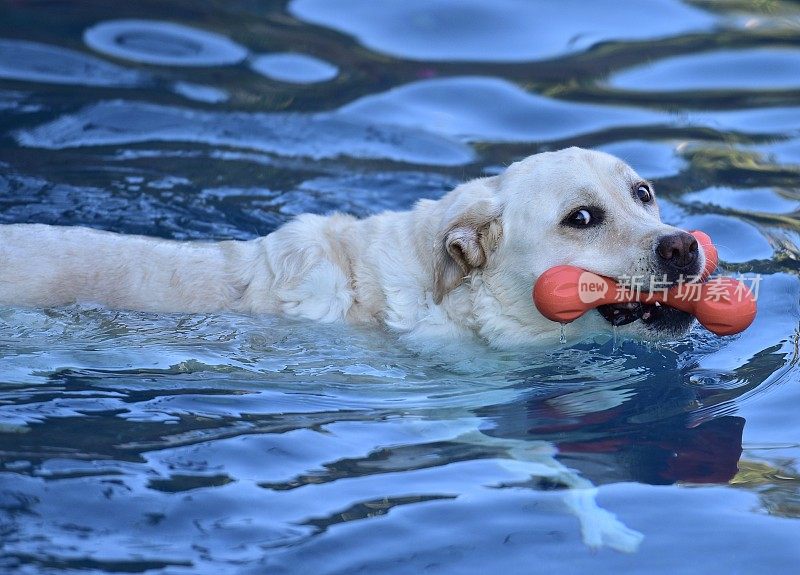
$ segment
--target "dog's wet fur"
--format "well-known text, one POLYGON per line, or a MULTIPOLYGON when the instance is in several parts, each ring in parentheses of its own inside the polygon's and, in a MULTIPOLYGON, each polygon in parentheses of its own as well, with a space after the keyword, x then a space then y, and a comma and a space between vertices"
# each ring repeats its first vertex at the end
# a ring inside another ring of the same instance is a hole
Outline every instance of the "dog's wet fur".
MULTIPOLYGON (((99 303, 110 307, 165 312, 212 312, 277 313, 327 322, 381 323, 413 340, 453 340, 481 338, 494 347, 507 347, 557 339, 561 328, 538 313, 531 300, 531 289, 538 276, 553 265, 571 264, 611 278, 644 277, 666 278, 670 282, 699 273, 705 261, 691 235, 661 222, 653 187, 624 162, 608 154, 571 147, 560 151, 536 154, 509 166, 502 174, 465 182, 439 200, 420 200, 410 211, 381 213, 361 220, 347 215, 301 215, 269 235, 249 241, 183 242, 117 234, 84 228, 30 224, 0 225, 0 304, 41 307, 80 302, 99 303)), ((691 316, 665 307, 634 304, 603 307, 569 324, 569 333, 579 336, 610 330, 612 325, 628 336, 649 339, 677 336, 689 329, 691 316)))

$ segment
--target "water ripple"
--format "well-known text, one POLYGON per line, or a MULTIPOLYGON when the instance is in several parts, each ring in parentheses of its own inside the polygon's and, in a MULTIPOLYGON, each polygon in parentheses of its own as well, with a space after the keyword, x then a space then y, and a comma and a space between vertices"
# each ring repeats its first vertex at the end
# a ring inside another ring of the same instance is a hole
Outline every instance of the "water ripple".
POLYGON ((65 116, 33 129, 26 129, 17 133, 17 141, 24 146, 49 149, 126 144, 142 142, 188 142, 216 146, 229 146, 293 157, 302 156, 317 159, 345 156, 368 159, 386 159, 417 164, 456 165, 471 162, 474 156, 469 148, 457 142, 412 128, 377 126, 330 114, 277 114, 212 113, 140 102, 113 100, 92 105, 74 114, 65 116), (138 118, 133 126, 129 121, 131 113, 138 118))
POLYGON ((413 0, 385 5, 365 0, 348 0, 334 4, 325 0, 293 0, 288 7, 292 14, 308 22, 332 28, 357 37, 362 44, 376 51, 402 58, 431 61, 488 61, 493 62, 526 61, 550 58, 588 49, 598 43, 618 39, 648 39, 707 29, 715 24, 716 18, 707 12, 672 0, 654 0, 646 4, 634 3, 621 10, 616 10, 614 1, 603 0, 587 3, 580 0, 563 0, 555 4, 546 1, 520 2, 513 0, 498 0, 488 3, 477 0, 413 0), (562 26, 551 26, 552 21, 562 22, 562 26))
POLYGON ((111 56, 132 61, 165 66, 200 66, 204 67, 236 64, 247 56, 247 50, 229 39, 220 35, 174 23, 150 20, 127 19, 102 22, 87 29, 83 37, 87 45, 98 51, 111 56))
POLYGON ((127 87, 137 86, 148 81, 148 77, 140 72, 128 70, 86 54, 57 46, 21 40, 0 39, 0 78, 37 82, 91 86, 104 86, 127 87))

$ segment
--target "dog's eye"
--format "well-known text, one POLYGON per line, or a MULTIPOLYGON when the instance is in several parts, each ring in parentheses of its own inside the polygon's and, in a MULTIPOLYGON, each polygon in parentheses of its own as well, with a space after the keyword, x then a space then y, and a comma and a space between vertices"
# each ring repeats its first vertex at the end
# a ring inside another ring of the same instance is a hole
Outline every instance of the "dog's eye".
POLYGON ((564 223, 572 227, 580 228, 589 226, 594 222, 594 218, 592 214, 588 209, 582 208, 570 214, 566 219, 564 223))
POLYGON ((653 196, 649 186, 644 184, 640 184, 636 190, 637 197, 644 203, 648 203, 652 200, 653 196))

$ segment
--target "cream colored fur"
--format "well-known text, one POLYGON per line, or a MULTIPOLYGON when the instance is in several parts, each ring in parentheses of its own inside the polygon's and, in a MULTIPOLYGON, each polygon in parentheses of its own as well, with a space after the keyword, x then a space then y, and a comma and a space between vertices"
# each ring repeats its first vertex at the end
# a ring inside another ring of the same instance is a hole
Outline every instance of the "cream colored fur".
MULTIPOLYGON (((557 337, 559 326, 542 317, 531 302, 531 287, 539 274, 553 265, 570 263, 609 277, 648 272, 655 239, 675 229, 661 223, 656 205, 645 206, 631 196, 631 187, 642 180, 629 166, 607 154, 574 148, 535 155, 509 166, 502 174, 467 182, 437 201, 422 200, 407 212, 386 212, 361 220, 345 215, 302 215, 267 236, 250 241, 184 242, 123 235, 83 228, 25 224, 0 226, 0 304, 27 306, 55 306, 78 301, 93 302, 111 307, 161 312, 207 312, 227 310, 246 313, 277 313, 326 322, 381 323, 413 340, 455 340, 478 337, 500 348, 557 337), (569 211, 584 204, 599 205, 606 211, 606 222, 595 230, 574 230, 560 224, 569 211)), ((610 329, 600 316, 592 312, 569 326, 570 336, 610 329)), ((641 328, 634 323, 622 329, 631 332, 641 328)))
MULTIPOLYGON (((608 276, 647 274, 656 238, 675 230, 660 222, 657 206, 637 204, 630 191, 641 180, 629 166, 606 154, 574 148, 536 155, 511 165, 503 174, 464 183, 438 201, 422 200, 409 212, 386 212, 361 220, 345 215, 303 215, 267 236, 250 241, 182 242, 116 234, 84 228, 25 224, 0 226, 0 305, 53 306, 80 301, 101 303, 110 307, 160 312, 209 312, 278 313, 321 321, 384 324, 415 343, 454 343, 457 349, 466 340, 483 340, 499 348, 559 338, 559 325, 542 318, 532 303, 531 290, 536 277, 551 266, 568 263, 608 276), (583 205, 601 206, 607 215, 604 225, 591 230, 574 230, 560 224, 568 214, 583 205)), ((459 440, 505 449, 510 455, 503 465, 536 477, 550 477, 571 488, 564 495, 569 509, 579 518, 584 542, 593 547, 608 546, 628 553, 636 550, 643 536, 595 504, 593 485, 557 462, 548 443, 498 439, 476 432, 459 440)), ((572 336, 610 329, 600 315, 591 313, 568 326, 572 336)), ((632 333, 641 328, 632 323, 621 330, 632 333)), ((585 393, 580 405, 591 405, 585 393)), ((594 393, 606 404, 607 396, 594 393)))

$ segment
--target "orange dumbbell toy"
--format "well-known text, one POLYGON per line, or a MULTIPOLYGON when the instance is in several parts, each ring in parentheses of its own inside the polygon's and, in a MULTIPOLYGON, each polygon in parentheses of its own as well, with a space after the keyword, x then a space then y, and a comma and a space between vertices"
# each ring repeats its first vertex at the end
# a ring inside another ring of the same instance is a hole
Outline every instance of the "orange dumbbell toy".
POLYGON ((701 280, 703 281, 707 280, 716 269, 719 261, 717 250, 710 238, 707 234, 698 230, 691 232, 691 234, 697 240, 700 250, 702 250, 705 256, 705 264, 704 269, 701 275, 701 280))
MULTIPOLYGON (((540 276, 533 288, 533 300, 540 313, 550 320, 565 323, 573 321, 590 310, 603 305, 611 305, 635 302, 665 305, 694 315, 699 322, 710 331, 718 335, 730 335, 741 332, 751 324, 756 314, 755 297, 746 285, 732 278, 720 277, 699 283, 680 283, 664 290, 642 291, 619 285, 616 281, 573 266, 562 265, 549 269, 540 276)), ((715 269, 718 262, 717 251, 708 236, 702 232, 691 232, 706 255, 706 264, 700 278, 705 281, 715 269)))

